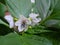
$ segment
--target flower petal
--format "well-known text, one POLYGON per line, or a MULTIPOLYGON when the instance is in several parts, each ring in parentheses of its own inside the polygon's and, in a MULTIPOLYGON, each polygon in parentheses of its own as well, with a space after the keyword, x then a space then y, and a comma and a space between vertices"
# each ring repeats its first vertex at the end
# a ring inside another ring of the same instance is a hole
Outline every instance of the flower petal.
POLYGON ((28 24, 29 20, 25 17, 22 15, 21 15, 19 20, 16 22, 15 21, 15 26, 18 26, 18 30, 19 32, 26 31, 27 31, 28 27, 28 24))
POLYGON ((41 18, 37 18, 38 15, 39 17, 39 14, 31 13, 30 12, 29 18, 31 18, 31 23, 32 21, 31 25, 35 25, 39 23, 41 20, 41 18))
POLYGON ((9 24, 11 29, 12 28, 14 27, 14 22, 10 22, 9 24))
POLYGON ((32 22, 36 23, 39 23, 41 20, 41 18, 36 18, 32 20, 34 21, 32 22))
POLYGON ((21 28, 21 24, 19 24, 18 27, 18 31, 21 32, 25 29, 21 28))
POLYGON ((31 3, 35 3, 35 0, 31 0, 31 3))
POLYGON ((6 15, 4 18, 6 19, 10 26, 10 28, 13 28, 14 27, 14 23, 13 18, 11 15, 6 15))
POLYGON ((31 13, 29 15, 30 18, 37 18, 35 17, 39 16, 39 14, 31 13))
POLYGON ((17 26, 22 22, 19 20, 15 22, 15 26, 17 26))

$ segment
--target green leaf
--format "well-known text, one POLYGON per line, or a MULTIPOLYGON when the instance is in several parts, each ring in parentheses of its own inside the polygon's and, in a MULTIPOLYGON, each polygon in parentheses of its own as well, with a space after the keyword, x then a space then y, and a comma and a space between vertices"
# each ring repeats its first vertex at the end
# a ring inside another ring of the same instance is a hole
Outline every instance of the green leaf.
POLYGON ((7 26, 9 25, 0 19, 0 24, 2 24, 7 26))
POLYGON ((34 35, 22 34, 24 35, 19 35, 15 33, 11 33, 5 36, 0 37, 0 44, 3 45, 52 45, 52 42, 49 40, 47 38, 34 35))
POLYGON ((60 0, 57 1, 57 2, 51 15, 49 18, 49 19, 53 19, 60 20, 60 7, 59 3, 60 5, 60 0))
POLYGON ((50 30, 46 30, 45 28, 47 27, 42 26, 38 25, 40 26, 35 26, 31 28, 30 27, 27 31, 27 33, 34 34, 38 34, 48 32, 54 32, 50 30))
POLYGON ((1 3, 5 4, 5 0, 0 0, 1 3))
POLYGON ((24 15, 24 16, 28 17, 28 16, 30 12, 30 8, 31 10, 32 5, 30 0, 6 0, 7 5, 9 10, 14 17, 19 18, 20 18, 20 15, 24 15))
POLYGON ((0 36, 3 36, 14 31, 15 30, 10 29, 8 26, 1 24, 0 25, 0 36))
POLYGON ((60 32, 51 32, 47 33, 39 34, 42 35, 42 36, 47 38, 51 41, 52 41, 53 44, 51 45, 60 45, 60 35, 59 37, 60 33, 60 32))
POLYGON ((54 12, 60 11, 60 0, 57 0, 57 2, 54 8, 54 12))
POLYGON ((51 9, 54 9, 58 1, 59 0, 51 0, 51 9))
POLYGON ((42 19, 45 19, 47 16, 48 11, 49 13, 50 3, 51 5, 51 0, 36 0, 36 6, 39 12, 42 19))
POLYGON ((52 15, 51 13, 51 17, 50 15, 49 19, 60 20, 60 11, 56 11, 55 13, 54 11, 52 15))
POLYGON ((54 27, 60 27, 59 25, 60 23, 60 6, 58 4, 60 4, 60 0, 58 0, 57 4, 55 5, 54 9, 52 13, 48 18, 47 21, 49 21, 45 23, 48 23, 46 25, 54 27), (51 20, 53 21, 50 21, 51 20), (54 22, 54 20, 55 20, 55 21, 54 22), (49 23, 50 23, 50 24, 49 25, 49 23), (52 24, 53 23, 55 24, 52 24))
MULTIPOLYGON (((48 27, 52 27, 50 26, 55 27, 60 21, 60 6, 57 4, 60 4, 60 1, 58 0, 51 0, 51 5, 49 10, 52 10, 52 12, 53 13, 49 14, 50 15, 45 17, 47 18, 41 21, 41 25, 44 25, 48 27)), ((57 25, 57 27, 58 27, 58 26, 57 25)))
POLYGON ((60 20, 52 20, 54 19, 50 20, 52 19, 48 20, 44 23, 46 25, 44 26, 51 27, 52 27, 56 25, 56 23, 57 25, 60 20))
POLYGON ((0 36, 0 44, 3 45, 59 45, 60 43, 60 42, 59 39, 60 41, 59 33, 45 33, 38 35, 40 36, 28 34, 19 35, 16 33, 11 33, 9 34, 4 36, 0 36))
POLYGON ((4 17, 4 14, 6 10, 6 6, 4 4, 0 3, 0 17, 4 17))

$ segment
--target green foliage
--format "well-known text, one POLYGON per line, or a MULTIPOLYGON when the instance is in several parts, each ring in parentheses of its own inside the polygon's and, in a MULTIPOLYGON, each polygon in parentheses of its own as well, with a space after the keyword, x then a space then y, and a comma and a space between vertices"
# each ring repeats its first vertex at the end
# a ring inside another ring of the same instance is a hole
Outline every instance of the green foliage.
POLYGON ((0 36, 1 34, 0 39, 0 45, 60 45, 60 0, 34 0, 36 1, 35 4, 31 3, 31 1, 29 0, 0 0, 1 4, 0 2, 0 36), (13 32, 14 30, 15 29, 10 29, 8 23, 7 23, 5 19, 4 21, 5 11, 9 10, 8 11, 12 14, 11 15, 17 18, 20 18, 20 15, 24 15, 24 16, 28 17, 31 12, 32 7, 34 10, 33 12, 38 13, 39 13, 40 18, 42 19, 40 23, 40 24, 28 29, 27 32, 26 32, 21 35, 17 34, 19 33, 13 32), (10 33, 11 31, 12 33, 10 33), (4 35, 6 36, 3 36, 4 35))
POLYGON ((58 0, 53 9, 53 12, 49 15, 51 16, 49 16, 43 21, 42 22, 43 25, 50 27, 60 27, 60 26, 58 26, 60 22, 60 9, 58 3, 59 5, 60 1, 58 0), (57 24, 58 24, 58 25, 57 26, 57 24))
POLYGON ((2 36, 3 34, 3 36, 9 33, 13 32, 14 31, 7 26, 2 24, 0 24, 0 36, 2 36))
POLYGON ((4 17, 4 14, 6 10, 6 6, 4 4, 0 3, 0 17, 4 17))
POLYGON ((0 0, 1 3, 5 4, 5 0, 0 0))
POLYGON ((8 26, 8 24, 7 24, 3 21, 0 19, 0 24, 2 24, 8 26))
POLYGON ((36 6, 39 12, 42 19, 45 19, 47 16, 47 14, 49 11, 50 6, 51 2, 50 0, 36 0, 36 6))
POLYGON ((10 33, 12 34, 9 34, 3 37, 0 37, 0 44, 3 45, 52 45, 52 41, 51 43, 47 38, 43 37, 41 37, 34 35, 30 35, 26 34, 22 35, 19 36, 19 35, 15 33, 10 33))
POLYGON ((30 12, 30 10, 32 6, 31 1, 29 0, 23 0, 25 1, 21 0, 15 0, 17 1, 13 0, 7 0, 6 2, 10 12, 11 12, 14 17, 19 18, 20 18, 20 15, 23 15, 27 17, 30 12), (28 2, 28 3, 27 4, 27 2, 28 2))
MULTIPOLYGON (((58 42, 60 39, 58 40, 58 38, 54 36, 54 37, 53 36, 54 34, 52 33, 53 35, 51 35, 51 33, 50 34, 48 33, 47 34, 43 34, 43 36, 41 36, 42 34, 40 34, 40 36, 37 36, 37 35, 23 34, 23 35, 19 35, 17 33, 11 33, 5 36, 2 36, 0 37, 0 43, 1 45, 59 45, 59 42, 58 42), (49 35, 50 35, 50 36, 49 35), (55 37, 55 38, 54 37, 55 37), (57 38, 57 39, 56 39, 57 38)), ((56 33, 57 34, 57 33, 56 33)))

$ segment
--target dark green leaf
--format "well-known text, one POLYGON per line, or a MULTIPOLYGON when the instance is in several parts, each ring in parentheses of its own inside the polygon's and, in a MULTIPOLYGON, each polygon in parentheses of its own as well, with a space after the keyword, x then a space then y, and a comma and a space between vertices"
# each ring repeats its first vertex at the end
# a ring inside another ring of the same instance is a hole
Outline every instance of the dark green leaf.
POLYGON ((2 24, 7 26, 9 25, 0 19, 0 24, 2 24))
POLYGON ((5 4, 5 0, 0 0, 1 3, 5 4))
POLYGON ((45 28, 47 27, 41 26, 35 26, 33 27, 28 29, 27 32, 27 33, 34 34, 42 33, 49 32, 54 32, 50 30, 46 30, 45 28))
POLYGON ((4 17, 4 14, 6 10, 6 6, 1 3, 0 4, 0 17, 4 17))
POLYGON ((0 24, 0 36, 3 36, 9 33, 15 31, 6 26, 2 24, 0 24))

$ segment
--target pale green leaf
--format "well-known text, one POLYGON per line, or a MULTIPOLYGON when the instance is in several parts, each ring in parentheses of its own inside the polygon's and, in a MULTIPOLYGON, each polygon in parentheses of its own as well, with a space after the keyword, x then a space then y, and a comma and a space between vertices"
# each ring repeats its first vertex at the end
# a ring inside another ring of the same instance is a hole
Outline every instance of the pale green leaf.
POLYGON ((23 15, 27 17, 28 17, 29 14, 31 10, 30 10, 32 6, 32 5, 30 0, 6 0, 7 5, 9 10, 14 17, 19 18, 21 16, 19 15, 23 15))
POLYGON ((36 6, 39 12, 42 19, 45 19, 47 16, 47 14, 49 11, 50 6, 51 2, 50 0, 36 0, 36 6))

